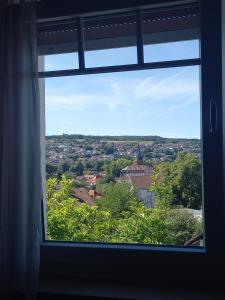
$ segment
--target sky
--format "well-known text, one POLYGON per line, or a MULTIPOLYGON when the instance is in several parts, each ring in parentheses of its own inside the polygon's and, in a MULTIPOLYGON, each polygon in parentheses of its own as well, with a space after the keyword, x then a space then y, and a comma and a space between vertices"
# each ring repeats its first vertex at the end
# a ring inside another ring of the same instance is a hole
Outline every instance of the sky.
MULTIPOLYGON (((59 77, 45 79, 46 119, 46 135, 61 134, 120 135, 157 135, 165 137, 184 138, 200 138, 200 106, 199 83, 199 66, 164 69, 136 71, 113 73, 59 77)), ((176 59, 196 58, 199 54, 199 46, 197 41, 181 42, 144 46, 145 62, 151 62, 176 59)), ((86 67, 136 63, 136 51, 134 47, 107 50, 89 51, 85 53, 86 67)), ((45 63, 45 70, 69 69, 78 67, 77 52, 68 54, 52 55, 46 56, 45 63)))

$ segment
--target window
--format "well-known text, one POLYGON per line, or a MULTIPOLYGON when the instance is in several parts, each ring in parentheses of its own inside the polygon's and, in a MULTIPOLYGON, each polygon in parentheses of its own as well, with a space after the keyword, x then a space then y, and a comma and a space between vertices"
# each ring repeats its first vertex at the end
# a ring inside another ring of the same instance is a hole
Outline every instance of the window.
MULTIPOLYGON (((77 46, 81 43, 79 55, 79 69, 84 71, 84 76, 49 78, 45 80, 46 123, 47 219, 47 240, 68 240, 76 242, 92 242, 185 245, 201 237, 198 245, 202 244, 203 236, 200 119, 199 67, 194 65, 198 63, 199 54, 198 47, 199 39, 197 9, 189 8, 185 10, 174 8, 162 14, 160 10, 152 14, 144 12, 80 19, 70 27, 77 46), (197 59, 194 63, 187 58, 182 67, 165 69, 163 53, 174 53, 175 58, 168 56, 167 62, 184 60, 186 54, 190 54, 197 59), (156 62, 163 62, 160 69, 147 70, 141 55, 144 49, 144 61, 155 57, 156 62), (162 29, 167 30, 157 42, 161 42, 155 54, 150 50, 155 46, 154 35, 162 29), (95 69, 94 74, 85 76, 86 68, 97 68, 104 67, 107 74, 101 74, 101 69, 95 69), (121 72, 111 73, 108 66, 121 66, 121 72), (174 43, 185 44, 174 51, 174 43), (126 65, 134 68, 127 72, 122 69, 126 65), (144 35, 145 46, 141 43, 137 44, 137 40, 142 40, 144 35), (76 24, 79 24, 79 41, 76 24), (145 70, 135 70, 143 65, 145 70), (61 193, 66 187, 68 194, 61 193)), ((73 62, 73 53, 59 54, 51 59, 51 55, 46 55, 44 70, 49 70, 50 66, 49 61, 55 61, 55 69, 65 66, 69 59, 61 56, 68 55, 73 62)), ((53 30, 48 28, 48 32, 40 31, 40 36, 54 33, 59 44, 46 49, 59 52, 67 46, 57 39, 58 34, 68 33, 68 29, 53 30)))
MULTIPOLYGON (((76 263, 77 270, 75 273, 81 276, 87 272, 95 256, 100 264, 100 257, 104 257, 104 262, 98 270, 94 272, 95 276, 110 278, 116 275, 115 267, 120 269, 119 279, 125 276, 127 280, 131 279, 133 269, 142 271, 140 278, 144 278, 147 273, 144 267, 145 263, 149 268, 153 268, 155 272, 153 281, 159 281, 162 270, 164 270, 163 280, 167 283, 172 260, 176 262, 175 269, 179 271, 179 259, 186 270, 188 263, 204 265, 210 254, 210 249, 215 249, 213 244, 216 240, 210 233, 209 228, 215 228, 212 224, 217 209, 212 204, 212 199, 219 199, 221 195, 221 171, 213 179, 210 171, 215 170, 216 165, 220 171, 221 156, 220 119, 218 114, 221 98, 218 93, 216 101, 211 81, 207 86, 208 78, 206 70, 211 68, 206 42, 206 32, 202 28, 201 43, 201 59, 198 55, 198 34, 196 30, 196 5, 181 8, 190 16, 190 10, 195 10, 192 14, 193 18, 190 23, 185 18, 181 19, 186 29, 177 27, 178 35, 174 34, 174 27, 169 34, 161 29, 162 34, 159 42, 157 27, 155 32, 149 32, 145 24, 152 18, 152 10, 139 11, 136 17, 137 45, 137 61, 133 60, 133 54, 122 64, 110 65, 106 63, 97 65, 98 59, 92 60, 86 65, 87 53, 95 50, 90 50, 91 42, 87 43, 89 38, 83 34, 82 27, 86 19, 78 21, 78 54, 79 68, 61 70, 56 67, 54 71, 44 71, 39 73, 41 78, 66 76, 105 73, 105 79, 112 72, 139 72, 150 72, 161 69, 166 73, 171 68, 194 69, 196 73, 201 72, 202 99, 201 104, 201 126, 202 130, 203 166, 204 206, 204 212, 206 217, 205 228, 205 243, 203 249, 190 248, 190 249, 166 247, 159 247, 132 245, 123 245, 87 244, 70 244, 60 243, 47 243, 48 247, 42 249, 46 254, 55 251, 56 257, 63 249, 68 255, 68 261, 76 263), (177 57, 171 50, 174 46, 178 49, 187 48, 193 45, 192 51, 177 57), (213 164, 209 161, 210 155, 218 151, 213 164), (211 182, 218 189, 213 191, 210 186, 211 182), (161 59, 156 59, 156 54, 162 54, 161 59), (165 54, 162 50, 164 46, 167 50, 165 54), (158 265, 160 261, 160 271, 157 271, 158 265), (107 266, 111 271, 103 270, 107 266), (135 261, 130 265, 133 257, 135 261), (150 260, 153 256, 155 261, 150 260)), ((92 46, 99 51, 103 51, 101 55, 107 57, 107 51, 101 48, 102 42, 101 40, 92 41, 92 46)), ((117 49, 118 35, 111 39, 113 50, 117 49)), ((201 9, 202 24, 206 27, 204 9, 201 9)), ((197 275, 202 274, 200 269, 195 268, 198 272, 192 277, 193 282, 197 279, 197 275)), ((166 13, 176 12, 180 9, 168 7, 166 13)), ((171 20, 164 15, 160 20, 163 22, 171 20)), ((132 31, 131 38, 131 48, 134 41, 132 31)), ((176 15, 175 22, 179 23, 180 18, 176 15)), ((59 258, 62 268, 59 273, 63 270, 62 258, 59 258)), ((86 28, 91 28, 91 24, 86 23, 86 28)), ((183 281, 176 276, 177 282, 183 281)), ((54 80, 50 78, 46 81, 54 80)), ((56 81, 60 82, 58 77, 56 81)))

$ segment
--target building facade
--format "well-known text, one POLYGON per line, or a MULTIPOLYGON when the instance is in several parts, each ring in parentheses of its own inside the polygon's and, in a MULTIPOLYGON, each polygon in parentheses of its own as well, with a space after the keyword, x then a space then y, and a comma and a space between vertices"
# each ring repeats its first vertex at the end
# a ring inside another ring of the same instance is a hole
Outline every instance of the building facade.
POLYGON ((143 158, 140 148, 139 143, 137 147, 137 152, 136 159, 134 164, 126 167, 121 170, 121 174, 120 179, 122 181, 128 182, 137 192, 139 199, 143 201, 144 205, 148 208, 150 208, 154 207, 154 193, 150 192, 151 183, 151 178, 152 168, 149 167, 144 165, 143 158))

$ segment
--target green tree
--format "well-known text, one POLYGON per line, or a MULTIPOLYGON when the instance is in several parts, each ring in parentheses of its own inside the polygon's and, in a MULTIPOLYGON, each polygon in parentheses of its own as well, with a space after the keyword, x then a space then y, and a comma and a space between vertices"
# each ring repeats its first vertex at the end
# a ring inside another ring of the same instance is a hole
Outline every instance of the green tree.
POLYGON ((98 172, 103 170, 104 161, 93 161, 92 163, 92 167, 93 171, 98 172))
POLYGON ((190 153, 186 153, 180 152, 177 156, 176 160, 172 162, 162 163, 156 167, 153 173, 152 178, 152 184, 151 191, 155 193, 156 200, 156 204, 165 206, 166 205, 179 206, 196 209, 200 209, 202 205, 201 169, 201 165, 200 160, 190 153))
POLYGON ((62 180, 58 183, 56 178, 51 178, 47 180, 46 187, 46 199, 47 205, 46 209, 47 217, 47 235, 48 239, 53 240, 82 241, 108 242, 114 230, 114 222, 109 211, 100 211, 97 206, 91 207, 85 204, 78 205, 77 200, 69 195, 74 184, 73 180, 67 179, 63 174, 62 180))
POLYGON ((199 234, 203 232, 202 222, 194 217, 192 213, 191 212, 180 209, 173 209, 168 211, 168 219, 171 221, 170 226, 169 235, 172 244, 180 245, 184 245, 186 242, 199 235, 199 234))
POLYGON ((82 163, 80 162, 78 162, 76 163, 70 167, 69 171, 76 174, 78 176, 82 176, 84 171, 84 168, 82 163))
POLYGON ((46 174, 48 178, 55 175, 57 171, 57 166, 50 163, 46 163, 46 174))
POLYGON ((59 181, 60 181, 63 174, 63 171, 62 166, 60 163, 57 168, 56 177, 58 180, 59 181))
POLYGON ((127 214, 127 213, 130 214, 133 210, 134 206, 138 207, 140 205, 140 201, 137 196, 136 191, 127 183, 120 182, 116 182, 115 184, 108 185, 105 191, 104 197, 98 203, 99 208, 110 211, 113 217, 115 218, 119 218, 127 214))
MULTIPOLYGON (((100 179, 97 183, 95 188, 97 193, 101 194, 99 195, 104 195, 106 194, 108 190, 110 185, 113 186, 114 184, 114 182, 110 181, 111 182, 106 182, 106 183, 101 181, 100 179)), ((103 178, 105 178, 104 176, 103 178)))
POLYGON ((63 162, 61 165, 63 173, 68 172, 70 168, 70 164, 67 162, 63 162))
POLYGON ((122 169, 127 166, 132 164, 132 161, 127 159, 121 158, 116 160, 115 160, 110 163, 106 165, 106 175, 109 177, 113 178, 113 179, 120 176, 121 172, 122 169))
POLYGON ((118 225, 115 232, 115 237, 116 242, 124 243, 157 244, 171 244, 171 239, 169 234, 171 221, 167 219, 167 215, 165 210, 157 209, 147 209, 142 205, 138 206, 140 207, 135 207, 129 217, 118 220, 118 225))
POLYGON ((114 148, 113 144, 110 145, 106 144, 104 145, 103 145, 102 149, 102 153, 107 155, 115 153, 114 152, 114 148))
POLYGON ((147 159, 151 159, 153 155, 152 154, 153 150, 152 152, 152 147, 148 146, 144 149, 144 157, 147 159))

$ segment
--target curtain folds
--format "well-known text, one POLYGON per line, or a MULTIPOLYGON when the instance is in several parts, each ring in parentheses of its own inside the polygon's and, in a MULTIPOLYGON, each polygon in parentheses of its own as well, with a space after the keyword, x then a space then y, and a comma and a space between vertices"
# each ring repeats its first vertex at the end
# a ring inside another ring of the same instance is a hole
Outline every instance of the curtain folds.
POLYGON ((35 5, 34 1, 14 1, 0 0, 0 118, 0 137, 1 141, 0 152, 1 157, 0 162, 0 282, 1 288, 0 299, 9 299, 12 292, 21 292, 27 297, 24 299, 35 299, 38 285, 39 257, 39 232, 41 201, 42 194, 41 187, 40 148, 40 108, 38 86, 36 52, 36 34, 35 5))

